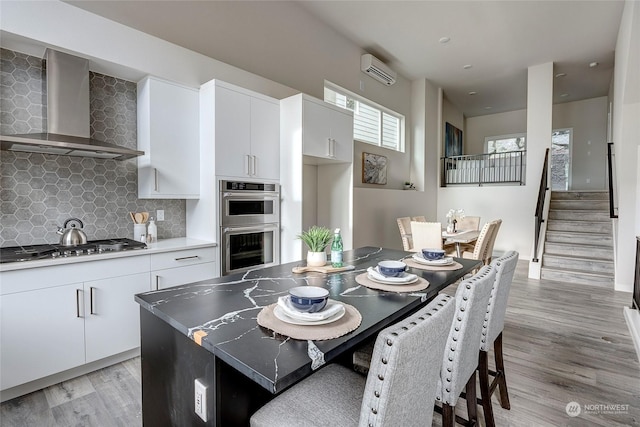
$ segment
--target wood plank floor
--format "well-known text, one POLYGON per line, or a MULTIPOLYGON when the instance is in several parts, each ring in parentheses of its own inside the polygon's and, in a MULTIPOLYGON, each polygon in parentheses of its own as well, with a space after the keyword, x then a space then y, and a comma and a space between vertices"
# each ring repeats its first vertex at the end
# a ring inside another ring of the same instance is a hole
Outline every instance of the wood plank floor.
MULTIPOLYGON (((527 262, 520 261, 510 295, 503 340, 506 372, 512 410, 502 409, 495 394, 492 400, 497 426, 640 426, 640 366, 621 309, 630 302, 631 295, 596 287, 527 279, 527 262), (575 417, 567 416, 566 407, 571 401, 580 404, 581 414, 575 417), (619 405, 614 411, 604 405, 619 405)), ((4 403, 0 407, 0 423, 1 427, 16 426, 142 426, 141 402, 140 358, 130 360, 4 403)), ((464 416, 464 402, 461 398, 457 411, 464 416)), ((440 416, 435 413, 433 425, 440 426, 440 416)))

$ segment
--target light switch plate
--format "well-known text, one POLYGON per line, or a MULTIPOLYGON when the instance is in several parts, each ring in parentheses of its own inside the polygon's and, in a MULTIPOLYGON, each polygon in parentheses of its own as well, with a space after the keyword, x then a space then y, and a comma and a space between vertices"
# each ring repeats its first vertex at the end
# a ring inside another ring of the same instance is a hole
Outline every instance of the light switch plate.
POLYGON ((157 221, 164 221, 164 210, 157 210, 157 221))

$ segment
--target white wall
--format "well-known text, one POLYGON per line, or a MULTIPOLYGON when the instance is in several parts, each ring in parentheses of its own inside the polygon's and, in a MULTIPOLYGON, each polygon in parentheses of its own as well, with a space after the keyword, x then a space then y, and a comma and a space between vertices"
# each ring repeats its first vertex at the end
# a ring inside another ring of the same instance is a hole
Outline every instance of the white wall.
POLYGON ((526 133, 527 123, 527 110, 516 110, 516 111, 466 118, 464 130, 465 134, 465 154, 480 154, 485 152, 484 147, 485 137, 492 136, 520 133, 526 133))
POLYGON ((637 208, 640 184, 640 175, 638 171, 638 151, 640 140, 640 80, 640 2, 626 0, 616 47, 614 87, 613 132, 617 178, 619 217, 617 226, 616 253, 616 283, 614 287, 618 290, 629 291, 633 289, 636 235, 640 235, 640 224, 637 208))
POLYGON ((578 101, 553 105, 553 129, 573 128, 572 143, 571 174, 571 190, 607 190, 607 121, 608 99, 607 96, 578 101))

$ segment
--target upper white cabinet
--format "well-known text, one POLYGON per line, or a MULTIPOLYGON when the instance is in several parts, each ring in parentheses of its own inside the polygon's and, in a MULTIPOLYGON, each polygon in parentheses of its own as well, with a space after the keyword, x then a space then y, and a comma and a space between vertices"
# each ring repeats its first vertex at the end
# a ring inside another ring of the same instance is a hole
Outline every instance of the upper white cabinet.
POLYGON ((291 143, 301 143, 303 155, 334 161, 351 163, 353 159, 353 116, 351 112, 307 95, 299 94, 282 101, 287 107, 282 109, 296 121, 301 122, 301 141, 296 141, 291 143))
POLYGON ((279 180, 279 101, 257 93, 216 80, 203 85, 201 92, 201 103, 215 105, 213 109, 203 106, 203 122, 203 128, 211 131, 203 133, 210 141, 202 143, 215 144, 215 175, 222 177, 279 180))
POLYGON ((138 148, 146 153, 138 158, 138 198, 175 199, 198 199, 199 192, 199 90, 151 77, 147 77, 138 83, 138 148))
POLYGON ((304 259, 304 248, 297 234, 313 225, 325 226, 331 229, 340 228, 345 250, 351 249, 353 240, 353 116, 351 112, 304 94, 299 94, 280 101, 281 107, 281 207, 281 251, 280 258, 282 263, 304 259))

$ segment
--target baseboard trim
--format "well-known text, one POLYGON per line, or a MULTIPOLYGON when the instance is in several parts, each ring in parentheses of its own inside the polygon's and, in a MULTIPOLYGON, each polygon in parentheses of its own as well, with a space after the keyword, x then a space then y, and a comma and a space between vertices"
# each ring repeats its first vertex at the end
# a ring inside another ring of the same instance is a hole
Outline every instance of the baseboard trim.
POLYGON ((640 361, 640 310, 636 310, 628 307, 624 307, 624 316, 628 326, 630 333, 631 337, 633 341, 639 363, 640 361))

